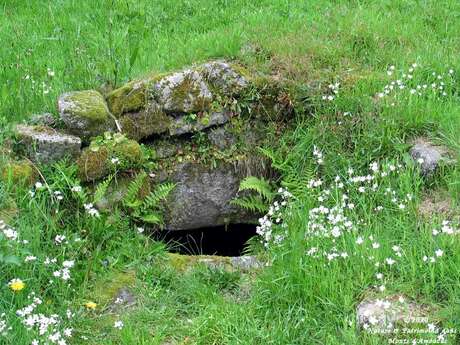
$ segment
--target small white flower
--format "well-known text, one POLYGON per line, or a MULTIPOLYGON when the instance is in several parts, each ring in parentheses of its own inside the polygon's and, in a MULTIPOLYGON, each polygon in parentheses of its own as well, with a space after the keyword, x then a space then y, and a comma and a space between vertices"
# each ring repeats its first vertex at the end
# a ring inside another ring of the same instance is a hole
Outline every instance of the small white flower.
POLYGON ((78 193, 82 191, 82 187, 80 186, 75 186, 71 188, 71 191, 74 192, 78 193))
POLYGON ((37 182, 35 183, 35 187, 37 190, 41 190, 43 188, 43 184, 41 182, 37 182))
POLYGON ((356 241, 357 244, 359 245, 363 243, 364 241, 362 237, 360 236, 359 236, 356 241))
POLYGON ((145 229, 141 227, 137 227, 137 228, 138 233, 142 233, 146 230, 145 229))
POLYGON ((120 162, 119 158, 112 158, 111 160, 112 164, 118 164, 120 162))
POLYGON ((393 259, 391 258, 386 258, 385 260, 387 264, 391 266, 392 265, 397 262, 393 259))
POLYGON ((444 250, 438 249, 435 251, 435 255, 438 257, 439 257, 443 256, 444 252, 442 251, 444 250))
POLYGON ((380 280, 383 279, 383 274, 381 273, 377 273, 376 276, 376 278, 380 280))
POLYGON ((115 328, 116 328, 120 330, 122 329, 124 325, 122 321, 121 320, 117 320, 116 322, 115 320, 114 327, 115 328))

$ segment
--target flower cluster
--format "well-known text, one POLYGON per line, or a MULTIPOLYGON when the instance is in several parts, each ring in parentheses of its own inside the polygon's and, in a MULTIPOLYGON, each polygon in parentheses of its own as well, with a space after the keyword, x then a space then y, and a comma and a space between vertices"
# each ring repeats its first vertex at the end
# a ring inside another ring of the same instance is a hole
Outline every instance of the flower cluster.
MULTIPOLYGON (((421 96, 429 92, 432 94, 443 96, 447 96, 447 89, 453 82, 453 77, 454 71, 451 69, 446 73, 431 72, 431 79, 427 80, 424 82, 416 84, 414 81, 414 75, 420 67, 417 63, 413 63, 407 71, 402 71, 399 78, 392 80, 384 86, 383 90, 376 95, 377 98, 386 98, 392 96, 395 100, 398 96, 398 94, 407 90, 409 95, 417 96, 421 96)), ((387 75, 392 76, 396 73, 395 66, 390 66, 387 71, 387 75)), ((396 105, 393 101, 390 105, 396 105)))
MULTIPOLYGON (((68 339, 72 337, 73 328, 65 327, 65 319, 56 314, 48 315, 37 312, 38 307, 43 303, 41 299, 37 297, 33 293, 27 297, 31 302, 30 304, 16 312, 17 316, 21 318, 22 324, 29 330, 36 330, 38 337, 44 340, 44 343, 48 343, 62 345, 66 345, 68 339)), ((73 314, 68 310, 66 314, 67 320, 72 318, 73 314)), ((35 339, 31 344, 40 344, 39 340, 35 339)))
POLYGON ((259 224, 256 229, 257 234, 261 236, 263 240, 265 246, 267 247, 271 244, 278 244, 282 242, 286 235, 287 226, 283 222, 283 218, 285 213, 288 206, 289 199, 292 198, 292 194, 288 190, 284 188, 279 188, 278 193, 280 200, 276 200, 269 208, 268 213, 263 217, 259 219, 259 224), (283 231, 278 231, 281 229, 283 231))
POLYGON ((323 100, 332 101, 338 96, 339 92, 340 83, 338 82, 336 82, 336 83, 328 85, 328 90, 332 93, 328 95, 323 95, 322 98, 323 100))

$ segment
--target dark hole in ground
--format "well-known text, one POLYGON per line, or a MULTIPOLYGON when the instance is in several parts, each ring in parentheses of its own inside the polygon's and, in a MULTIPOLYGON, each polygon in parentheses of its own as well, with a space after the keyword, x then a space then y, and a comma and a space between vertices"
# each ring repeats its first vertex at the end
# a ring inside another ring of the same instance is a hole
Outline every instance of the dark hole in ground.
POLYGON ((256 235, 256 225, 250 224, 233 224, 231 225, 190 230, 171 231, 165 230, 154 232, 154 238, 168 244, 170 252, 191 255, 200 255, 239 256, 243 255, 249 239, 256 235))

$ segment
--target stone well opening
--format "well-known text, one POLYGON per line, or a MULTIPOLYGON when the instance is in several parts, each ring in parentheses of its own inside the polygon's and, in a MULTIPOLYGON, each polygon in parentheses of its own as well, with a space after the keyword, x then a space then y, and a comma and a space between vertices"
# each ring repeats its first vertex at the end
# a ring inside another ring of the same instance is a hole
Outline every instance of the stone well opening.
POLYGON ((202 228, 190 230, 162 230, 158 231, 153 234, 154 239, 161 241, 167 244, 170 252, 188 255, 205 255, 232 256, 232 257, 244 255, 250 239, 256 235, 256 224, 229 224, 231 225, 206 228, 202 228))

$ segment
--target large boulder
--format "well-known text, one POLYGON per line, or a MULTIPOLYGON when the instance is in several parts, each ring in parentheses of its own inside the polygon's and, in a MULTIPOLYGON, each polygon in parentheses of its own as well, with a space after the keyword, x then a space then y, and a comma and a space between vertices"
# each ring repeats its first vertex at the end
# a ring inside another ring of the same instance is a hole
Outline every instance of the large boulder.
POLYGON ((62 119, 70 133, 79 137, 85 142, 89 142, 91 138, 99 135, 105 132, 116 128, 115 122, 109 112, 105 99, 98 91, 92 90, 78 91, 66 93, 60 96, 58 100, 58 110, 62 119))
POLYGON ((199 73, 193 70, 184 70, 165 77, 152 85, 149 90, 151 98, 167 113, 194 113, 209 110, 213 100, 213 96, 208 86, 199 73))
POLYGON ((235 223, 248 223, 257 221, 258 215, 245 211, 238 207, 231 204, 231 200, 236 197, 242 179, 250 175, 266 176, 270 175, 270 168, 263 158, 250 157, 233 163, 218 162, 216 168, 206 164, 189 161, 176 164, 167 175, 159 176, 159 179, 168 180, 176 183, 176 187, 170 195, 166 204, 165 226, 166 230, 184 230, 215 227, 235 223))
POLYGON ((75 136, 61 133, 52 128, 44 126, 36 126, 18 125, 16 128, 16 135, 23 145, 30 159, 39 163, 52 163, 66 157, 78 157, 80 153, 81 139, 75 136))

